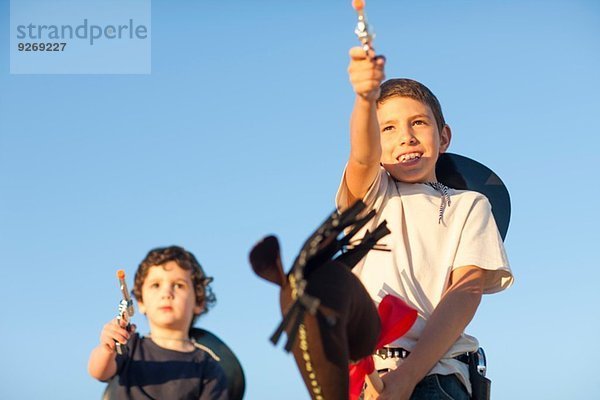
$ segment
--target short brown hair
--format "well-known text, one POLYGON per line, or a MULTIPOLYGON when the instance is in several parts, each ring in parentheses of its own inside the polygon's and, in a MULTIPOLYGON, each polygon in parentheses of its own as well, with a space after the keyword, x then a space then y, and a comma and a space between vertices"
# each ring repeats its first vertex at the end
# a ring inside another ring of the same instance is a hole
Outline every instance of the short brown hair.
POLYGON ((384 103, 387 99, 398 96, 411 98, 429 106, 433 113, 440 133, 446 124, 439 101, 433 93, 424 85, 414 80, 403 78, 386 80, 381 86, 381 92, 377 102, 378 105, 384 103))
POLYGON ((216 302, 216 298, 209 283, 214 279, 211 277, 207 277, 203 269, 193 254, 181 247, 177 246, 170 246, 152 249, 142 261, 139 266, 136 272, 132 293, 136 300, 143 302, 142 293, 142 287, 150 268, 156 266, 164 266, 167 262, 172 261, 176 262, 179 267, 185 270, 191 271, 191 277, 194 288, 196 301, 196 305, 203 306, 203 311, 198 315, 194 316, 191 326, 193 326, 197 318, 202 314, 206 313, 216 302))

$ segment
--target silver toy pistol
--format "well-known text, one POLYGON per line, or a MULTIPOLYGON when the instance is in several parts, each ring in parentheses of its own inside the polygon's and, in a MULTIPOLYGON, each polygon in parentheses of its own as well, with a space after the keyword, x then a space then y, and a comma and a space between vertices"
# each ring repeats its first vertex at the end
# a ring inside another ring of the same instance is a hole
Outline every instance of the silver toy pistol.
POLYGON ((370 58, 375 58, 375 51, 372 44, 375 34, 370 29, 367 21, 366 14, 364 10, 365 4, 363 0, 353 0, 352 3, 353 8, 355 9, 358 15, 358 21, 354 32, 358 37, 361 43, 364 50, 370 58))
MULTIPOLYGON (((119 281, 120 288, 123 297, 119 303, 118 310, 118 314, 117 318, 120 326, 124 326, 127 331, 131 331, 131 325, 130 320, 134 313, 134 309, 133 302, 128 291, 127 285, 125 281, 125 272, 122 270, 117 270, 117 277, 119 281)), ((121 343, 115 342, 115 347, 117 354, 122 355, 126 355, 127 351, 127 347, 121 343)))

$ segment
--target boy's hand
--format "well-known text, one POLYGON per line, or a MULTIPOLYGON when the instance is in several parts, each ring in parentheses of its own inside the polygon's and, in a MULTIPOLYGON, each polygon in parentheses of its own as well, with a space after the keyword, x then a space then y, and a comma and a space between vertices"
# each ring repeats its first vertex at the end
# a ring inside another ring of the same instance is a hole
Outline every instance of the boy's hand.
POLYGON ((111 353, 115 353, 115 341, 125 345, 130 337, 135 331, 135 325, 131 324, 131 330, 129 331, 123 326, 120 325, 118 317, 105 324, 101 332, 100 339, 100 343, 104 349, 111 353))
POLYGON ((375 399, 382 400, 409 400, 416 386, 415 380, 410 371, 406 371, 406 368, 402 368, 404 364, 402 364, 397 368, 384 375, 382 379, 384 382, 384 391, 375 399))
POLYGON ((350 62, 348 68, 349 78, 355 93, 368 101, 375 101, 379 97, 380 91, 380 86, 385 77, 384 69, 385 61, 385 57, 378 56, 372 59, 362 47, 352 47, 349 52, 350 58, 350 62))
POLYGON ((366 387, 365 387, 363 396, 364 400, 374 400, 378 398, 379 394, 374 388, 369 380, 367 380, 366 383, 366 387))

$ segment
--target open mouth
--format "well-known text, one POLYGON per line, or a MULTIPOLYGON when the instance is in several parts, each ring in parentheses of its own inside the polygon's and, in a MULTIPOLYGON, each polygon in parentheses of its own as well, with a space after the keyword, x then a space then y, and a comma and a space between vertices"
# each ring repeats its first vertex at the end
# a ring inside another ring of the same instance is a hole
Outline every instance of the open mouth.
POLYGON ((400 155, 397 159, 399 163, 407 163, 414 162, 418 160, 422 157, 422 153, 416 152, 411 152, 413 153, 408 153, 400 155))

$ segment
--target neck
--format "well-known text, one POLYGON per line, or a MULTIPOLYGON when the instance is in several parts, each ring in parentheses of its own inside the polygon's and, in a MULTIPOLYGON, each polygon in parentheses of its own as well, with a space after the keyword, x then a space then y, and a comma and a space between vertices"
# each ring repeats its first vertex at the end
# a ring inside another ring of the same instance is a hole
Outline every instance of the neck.
POLYGON ((148 336, 154 343, 163 348, 174 350, 187 352, 192 351, 196 348, 193 343, 187 334, 181 331, 159 330, 152 330, 148 336))

